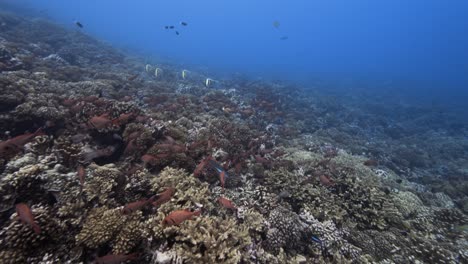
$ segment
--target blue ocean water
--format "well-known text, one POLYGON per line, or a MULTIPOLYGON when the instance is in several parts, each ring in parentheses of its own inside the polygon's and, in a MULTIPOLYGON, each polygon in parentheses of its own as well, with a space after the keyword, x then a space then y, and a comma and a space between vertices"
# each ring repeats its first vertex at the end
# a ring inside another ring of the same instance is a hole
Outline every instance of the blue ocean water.
POLYGON ((399 89, 410 90, 416 97, 429 94, 436 98, 443 95, 453 100, 463 94, 465 100, 468 81, 468 38, 466 34, 468 23, 465 13, 468 8, 468 2, 456 0, 448 2, 431 0, 354 1, 338 0, 295 0, 291 1, 271 0, 244 0, 230 1, 202 0, 154 1, 150 0, 130 1, 124 0, 78 1, 42 0, 14 0, 9 2, 29 8, 70 28, 76 27, 74 21, 79 21, 84 25, 83 32, 121 47, 152 57, 188 65, 197 65, 210 71, 229 74, 239 72, 257 77, 291 80, 307 83, 318 78, 336 81, 362 80, 375 89, 389 83, 399 89), (166 30, 164 26, 173 26, 175 30, 166 30), (186 22, 188 26, 181 26, 180 21, 186 22))

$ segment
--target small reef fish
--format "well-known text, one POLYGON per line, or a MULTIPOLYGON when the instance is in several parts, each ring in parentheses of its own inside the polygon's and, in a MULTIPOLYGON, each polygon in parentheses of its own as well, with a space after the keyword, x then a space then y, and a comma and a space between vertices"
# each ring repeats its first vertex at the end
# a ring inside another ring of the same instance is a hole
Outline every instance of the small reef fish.
POLYGON ((88 147, 83 148, 81 153, 80 154, 80 160, 78 160, 82 163, 86 163, 90 162, 94 159, 104 157, 108 157, 112 155, 115 151, 117 147, 111 146, 110 146, 100 149, 92 149, 88 147))
POLYGON ((149 165, 154 166, 157 164, 158 160, 158 158, 154 156, 149 154, 146 154, 142 156, 141 159, 143 162, 144 167, 146 167, 147 164, 151 164, 149 165))
POLYGON ((218 203, 225 208, 235 210, 237 210, 237 208, 232 202, 232 201, 223 197, 219 197, 218 199, 218 203))
POLYGON ((135 139, 133 139, 129 141, 126 146, 123 153, 125 155, 127 155, 136 151, 138 147, 137 146, 135 143, 135 139))
POLYGON ((92 128, 98 129, 98 130, 107 128, 112 125, 112 121, 106 117, 108 117, 108 114, 103 114, 99 116, 95 116, 90 119, 88 123, 92 128))
POLYGON ((134 117, 134 113, 128 113, 126 114, 122 114, 117 118, 112 120, 112 122, 113 124, 118 126, 123 125, 127 123, 134 117))
POLYGON ((170 214, 165 217, 161 224, 165 226, 167 226, 178 225, 186 220, 191 220, 193 216, 199 216, 202 212, 199 210, 192 212, 188 209, 184 209, 186 210, 179 210, 171 212, 170 214))
POLYGON ((79 27, 79 28, 83 28, 83 24, 78 21, 75 21, 75 25, 79 27))
POLYGON ((211 159, 211 156, 209 156, 204 159, 197 165, 195 169, 194 174, 195 177, 199 177, 202 173, 204 169, 208 163, 211 159))
POLYGON ((115 254, 117 255, 111 254, 96 258, 95 263, 98 264, 119 264, 123 262, 131 260, 135 260, 139 257, 138 253, 134 253, 126 255, 122 254, 115 254))
POLYGON ((18 215, 18 218, 25 224, 29 225, 33 230, 36 234, 40 234, 41 230, 39 226, 35 221, 34 217, 30 208, 27 204, 23 203, 18 203, 20 204, 16 204, 16 211, 18 215))
POLYGON ((323 244, 322 240, 317 237, 318 236, 313 235, 311 238, 311 241, 320 245, 321 252, 322 250, 323 252, 324 247, 323 249, 323 244))
POLYGON ((312 242, 319 243, 317 244, 322 244, 322 242, 318 237, 314 236, 311 237, 312 242))
POLYGON ((366 166, 378 166, 378 161, 371 159, 365 161, 362 163, 366 166))
POLYGON ((161 193, 157 195, 159 197, 152 203, 153 205, 153 206, 157 207, 169 201, 175 193, 175 188, 169 187, 167 189, 161 193))
POLYGON ((182 21, 182 22, 179 23, 183 26, 187 26, 189 24, 187 23, 182 21))
POLYGON ((333 186, 335 184, 334 182, 329 176, 325 175, 324 176, 323 174, 319 176, 319 181, 320 179, 321 184, 327 187, 333 186))
POLYGON ((139 210, 150 203, 152 203, 156 197, 156 195, 155 195, 148 199, 144 199, 134 202, 127 204, 126 204, 122 210, 122 214, 126 215, 129 214, 130 214, 138 210, 139 210))
POLYGON ((225 180, 227 176, 228 176, 226 172, 221 165, 219 165, 216 161, 212 160, 209 160, 210 165, 219 173, 219 177, 220 183, 222 187, 223 191, 224 190, 225 180))
POLYGON ((77 170, 77 174, 81 187, 82 188, 83 188, 85 180, 86 175, 86 171, 84 167, 85 166, 79 165, 78 166, 77 170))
POLYGON ((219 178, 221 186, 224 192, 225 180, 226 176, 227 178, 227 173, 223 170, 219 172, 219 178))
POLYGON ((22 150, 24 145, 31 141, 34 137, 41 135, 45 135, 44 134, 41 127, 36 132, 32 133, 28 133, 14 137, 14 138, 4 141, 0 142, 0 157, 9 157, 13 156, 17 154, 22 150))
POLYGON ((70 107, 76 104, 77 102, 76 100, 68 98, 65 99, 61 101, 62 105, 67 106, 65 107, 70 107))
POLYGON ((273 26, 278 29, 280 26, 280 22, 276 20, 273 22, 273 26))
POLYGON ((136 74, 135 74, 127 78, 128 81, 132 81, 136 79, 139 75, 138 73, 136 74))

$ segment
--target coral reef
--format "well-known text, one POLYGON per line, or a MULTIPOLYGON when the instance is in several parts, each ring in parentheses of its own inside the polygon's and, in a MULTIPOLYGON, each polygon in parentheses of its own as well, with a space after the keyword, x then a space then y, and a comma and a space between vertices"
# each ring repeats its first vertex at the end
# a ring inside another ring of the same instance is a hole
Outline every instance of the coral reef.
POLYGON ((203 82, 211 76, 175 65, 146 60, 121 53, 81 32, 70 31, 43 19, 30 19, 1 11, 0 16, 0 87, 0 244, 0 263, 90 263, 103 256, 122 255, 139 258, 128 263, 462 263, 468 261, 467 244, 468 206, 466 158, 468 151, 466 125, 456 117, 443 114, 435 116, 426 111, 391 102, 379 104, 380 94, 361 96, 343 90, 343 96, 330 96, 326 89, 304 89, 279 81, 254 80, 237 75, 227 79, 215 76, 213 85, 206 87, 203 82), (42 231, 36 232, 17 218, 15 207, 18 203, 29 207, 35 223, 42 231), (190 216, 180 221, 167 222, 176 212, 190 216), (217 202, 221 196, 232 205, 227 208, 217 202))

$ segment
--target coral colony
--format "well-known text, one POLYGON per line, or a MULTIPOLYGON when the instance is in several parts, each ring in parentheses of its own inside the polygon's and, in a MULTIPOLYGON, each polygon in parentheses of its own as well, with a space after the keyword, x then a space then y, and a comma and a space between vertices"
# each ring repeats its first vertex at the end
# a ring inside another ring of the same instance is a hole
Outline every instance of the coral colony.
POLYGON ((0 33, 0 174, 0 263, 343 263, 468 263, 467 230, 468 214, 467 184, 456 179, 424 183, 417 177, 432 170, 426 156, 434 149, 451 146, 444 154, 448 171, 455 171, 463 153, 463 144, 447 140, 424 148, 426 139, 411 137, 407 129, 382 125, 371 131, 365 127, 375 116, 361 114, 353 106, 288 84, 236 78, 214 80, 207 76, 172 65, 148 64, 125 55, 75 30, 69 31, 43 20, 31 20, 1 13, 0 19, 4 24, 0 33))

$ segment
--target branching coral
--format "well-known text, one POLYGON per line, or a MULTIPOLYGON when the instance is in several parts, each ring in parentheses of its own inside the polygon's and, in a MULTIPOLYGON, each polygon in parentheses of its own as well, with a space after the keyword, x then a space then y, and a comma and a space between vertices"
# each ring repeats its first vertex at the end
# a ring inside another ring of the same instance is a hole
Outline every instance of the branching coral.
POLYGON ((76 236, 76 240, 78 244, 83 244, 90 248, 96 248, 108 242, 115 237, 117 233, 121 230, 125 223, 125 219, 122 215, 120 209, 110 209, 106 207, 97 207, 99 208, 92 209, 84 223, 80 233, 76 236))
MULTIPOLYGON (((16 213, 12 215, 8 225, 5 226, 0 232, 0 259, 5 263, 29 263, 38 258, 42 258, 41 254, 50 250, 57 249, 59 243, 68 242, 69 239, 64 235, 65 226, 64 226, 52 216, 51 209, 43 205, 32 206, 32 211, 36 223, 40 226, 41 230, 40 234, 36 234, 29 225, 26 225, 15 219, 16 213)), ((53 254, 65 259, 67 252, 58 250, 53 254)))
POLYGON ((108 164, 103 166, 99 166, 95 165, 91 166, 92 171, 89 176, 86 180, 83 189, 85 196, 87 201, 95 201, 99 204, 104 205, 114 204, 112 197, 114 194, 115 188, 118 184, 120 178, 122 174, 113 164, 108 164))
POLYGON ((160 211, 167 213, 176 208, 194 208, 202 206, 205 210, 210 211, 213 207, 213 203, 209 200, 210 194, 208 188, 208 184, 200 182, 199 180, 181 169, 175 169, 167 166, 163 171, 161 171, 158 177, 153 177, 151 180, 151 188, 152 192, 157 193, 162 191, 167 187, 171 187, 177 189, 172 199, 171 203, 164 204, 160 207, 160 211), (178 207, 173 207, 175 203, 178 207))
POLYGON ((192 221, 186 221, 178 227, 173 227, 163 230, 167 237, 172 237, 176 242, 173 246, 174 250, 180 255, 184 257, 189 263, 238 263, 247 256, 244 255, 244 248, 251 243, 250 236, 247 228, 243 226, 238 226, 234 220, 230 219, 223 220, 220 217, 200 217, 192 221))

